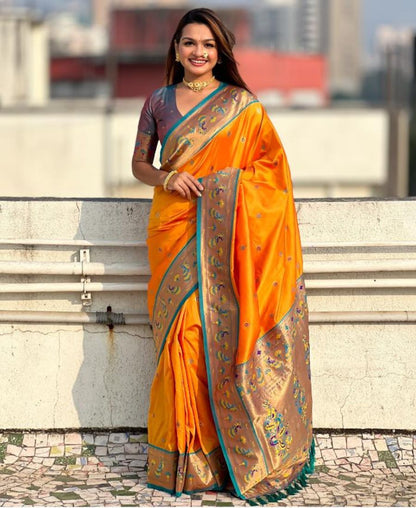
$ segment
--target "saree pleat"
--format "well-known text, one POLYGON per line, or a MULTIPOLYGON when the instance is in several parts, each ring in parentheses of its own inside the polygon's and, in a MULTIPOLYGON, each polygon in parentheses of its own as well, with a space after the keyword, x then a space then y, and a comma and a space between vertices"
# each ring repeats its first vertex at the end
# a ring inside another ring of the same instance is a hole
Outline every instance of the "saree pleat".
POLYGON ((149 415, 149 485, 178 495, 208 489, 223 489, 226 484, 241 498, 268 501, 291 492, 304 482, 304 474, 311 471, 312 419, 307 308, 303 276, 301 248, 289 170, 282 145, 262 106, 246 91, 228 86, 222 86, 168 133, 162 148, 162 165, 191 173, 201 180, 205 189, 201 198, 190 202, 156 188, 149 221, 149 257, 152 275, 149 285, 149 309, 158 356, 157 368, 152 386, 149 415))

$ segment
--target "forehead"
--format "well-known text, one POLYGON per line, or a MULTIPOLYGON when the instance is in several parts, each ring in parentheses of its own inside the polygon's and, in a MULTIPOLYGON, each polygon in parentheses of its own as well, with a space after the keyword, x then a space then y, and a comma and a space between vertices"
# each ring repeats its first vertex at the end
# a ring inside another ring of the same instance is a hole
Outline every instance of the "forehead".
POLYGON ((203 24, 196 23, 186 24, 182 31, 181 38, 190 38, 196 40, 203 40, 214 39, 214 36, 211 30, 207 25, 203 24))

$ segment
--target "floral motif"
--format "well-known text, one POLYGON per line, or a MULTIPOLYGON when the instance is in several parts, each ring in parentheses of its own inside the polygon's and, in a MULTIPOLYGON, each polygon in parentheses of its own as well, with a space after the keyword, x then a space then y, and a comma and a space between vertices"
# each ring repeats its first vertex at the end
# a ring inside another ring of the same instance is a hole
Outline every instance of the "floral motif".
POLYGON ((208 127, 207 124, 207 119, 206 115, 203 115, 199 117, 198 122, 199 130, 198 128, 198 133, 200 134, 204 134, 206 131, 208 127))
POLYGON ((263 424, 266 436, 269 442, 269 444, 275 452, 277 454, 283 458, 288 457, 290 446, 292 442, 292 437, 288 429, 288 425, 284 423, 283 415, 276 410, 267 400, 262 404, 266 410, 266 417, 263 424))
POLYGON ((309 421, 307 417, 307 405, 305 391, 302 386, 301 386, 297 377, 295 377, 294 380, 293 392, 295 401, 295 405, 303 423, 308 426, 309 421))
POLYGON ((309 379, 311 379, 311 375, 310 356, 310 347, 309 338, 307 334, 303 334, 302 340, 304 345, 305 353, 305 361, 307 368, 308 375, 309 379))
POLYGON ((152 146, 153 140, 151 134, 142 131, 138 131, 135 144, 134 155, 134 160, 139 161, 148 161, 149 157, 148 156, 149 153, 153 153, 152 150, 152 146))

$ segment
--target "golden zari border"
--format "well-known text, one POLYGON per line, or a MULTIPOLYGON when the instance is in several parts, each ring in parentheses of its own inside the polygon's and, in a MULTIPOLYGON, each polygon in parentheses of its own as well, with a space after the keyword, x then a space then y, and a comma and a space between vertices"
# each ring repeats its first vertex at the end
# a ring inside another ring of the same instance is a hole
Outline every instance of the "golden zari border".
POLYGON ((165 491, 171 493, 185 493, 190 494, 197 491, 210 490, 218 490, 223 489, 225 483, 228 479, 228 472, 221 449, 217 448, 207 455, 201 450, 187 454, 179 454, 179 452, 170 452, 149 445, 148 458, 148 485, 165 491))
POLYGON ((262 449, 269 474, 244 494, 249 498, 268 494, 282 490, 294 481, 309 458, 310 448, 312 444, 312 400, 310 386, 310 368, 308 326, 308 313, 304 283, 302 276, 297 282, 296 298, 290 310, 278 324, 257 341, 252 355, 249 361, 236 367, 236 384, 245 408, 252 421, 262 449))
POLYGON ((198 277, 200 289, 200 305, 211 406, 220 442, 237 495, 241 497, 255 497, 275 492, 287 486, 294 481, 308 459, 312 439, 310 382, 308 369, 309 353, 307 310, 303 281, 298 281, 294 303, 284 319, 258 341, 250 359, 242 365, 234 365, 238 348, 239 312, 230 266, 233 253, 232 240, 240 171, 228 168, 203 179, 205 189, 202 198, 198 202, 198 216, 197 233, 198 277))
POLYGON ((197 261, 196 248, 196 236, 193 236, 174 259, 168 269, 161 283, 155 300, 155 304, 152 321, 153 335, 156 347, 159 357, 163 349, 164 342, 167 334, 182 304, 193 292, 197 286, 197 278, 196 265, 197 261))
POLYGON ((197 228, 198 254, 198 272, 200 287, 201 320, 203 324, 204 342, 211 406, 219 438, 237 494, 242 495, 242 486, 235 479, 241 470, 253 471, 257 467, 262 477, 267 476, 264 461, 259 462, 257 455, 262 454, 254 430, 246 414, 234 379, 235 373, 234 361, 238 344, 238 303, 233 290, 233 283, 230 271, 231 243, 239 171, 228 168, 204 179, 204 193, 199 202, 197 228))

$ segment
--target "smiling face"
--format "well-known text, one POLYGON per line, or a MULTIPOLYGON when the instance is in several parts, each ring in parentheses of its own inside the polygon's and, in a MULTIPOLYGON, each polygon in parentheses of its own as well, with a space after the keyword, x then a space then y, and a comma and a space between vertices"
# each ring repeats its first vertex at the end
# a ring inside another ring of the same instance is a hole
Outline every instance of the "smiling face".
POLYGON ((213 70, 218 60, 218 52, 214 37, 209 27, 203 24, 195 23, 187 24, 183 29, 179 42, 175 42, 175 47, 176 51, 179 55, 180 61, 184 68, 184 76, 187 81, 200 80, 207 80, 212 76, 213 70))

